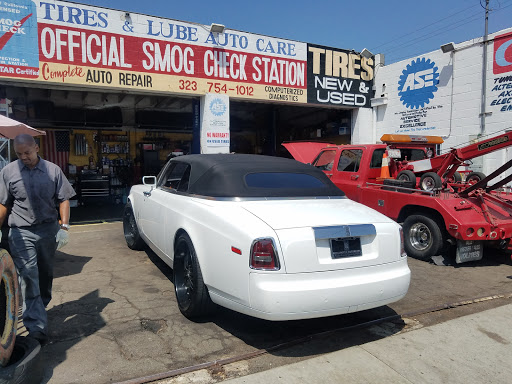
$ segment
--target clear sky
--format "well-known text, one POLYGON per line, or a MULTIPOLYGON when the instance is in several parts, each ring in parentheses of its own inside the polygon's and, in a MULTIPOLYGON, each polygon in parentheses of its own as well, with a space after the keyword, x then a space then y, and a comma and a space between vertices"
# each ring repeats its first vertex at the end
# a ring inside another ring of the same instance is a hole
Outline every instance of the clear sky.
MULTIPOLYGON (((367 47, 374 54, 383 53, 387 64, 439 49, 440 45, 450 42, 457 43, 483 36, 485 29, 485 0, 428 0, 424 1, 412 0, 293 0, 259 0, 255 1, 227 0, 208 1, 198 0, 81 0, 75 2, 207 25, 213 23, 225 24, 226 28, 345 49, 353 49, 358 52, 367 47)), ((489 34, 512 26, 512 0, 490 0, 490 9, 488 26, 489 34)))

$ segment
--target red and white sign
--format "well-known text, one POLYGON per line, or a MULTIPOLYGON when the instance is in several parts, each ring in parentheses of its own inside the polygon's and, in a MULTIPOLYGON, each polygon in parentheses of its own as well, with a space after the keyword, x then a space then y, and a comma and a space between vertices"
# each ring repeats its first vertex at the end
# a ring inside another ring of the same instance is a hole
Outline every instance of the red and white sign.
MULTIPOLYGON (((33 1, 34 9, 37 13, 37 22, 26 26, 24 32, 31 32, 30 46, 24 48, 36 59, 32 75, 37 82, 49 82, 98 88, 137 89, 147 91, 202 95, 212 93, 234 97, 267 100, 281 100, 276 96, 289 95, 287 101, 307 103, 307 47, 306 43, 226 29, 223 33, 211 32, 209 26, 196 24, 56 0, 33 1)), ((0 67, 0 77, 16 77, 0 67)))
POLYGON ((507 33, 507 34, 496 36, 494 40, 494 48, 493 71, 494 74, 499 74, 508 72, 512 71, 512 33, 507 33))

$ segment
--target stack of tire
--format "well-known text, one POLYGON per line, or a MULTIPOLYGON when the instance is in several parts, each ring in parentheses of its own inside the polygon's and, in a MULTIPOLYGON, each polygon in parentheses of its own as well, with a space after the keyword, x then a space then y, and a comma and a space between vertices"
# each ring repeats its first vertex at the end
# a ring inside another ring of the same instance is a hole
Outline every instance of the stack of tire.
POLYGON ((41 346, 37 340, 27 337, 16 336, 18 321, 19 297, 20 298, 17 274, 12 260, 8 252, 4 249, 0 249, 0 384, 36 384, 41 382, 42 378, 42 364, 40 358, 40 354, 41 346))

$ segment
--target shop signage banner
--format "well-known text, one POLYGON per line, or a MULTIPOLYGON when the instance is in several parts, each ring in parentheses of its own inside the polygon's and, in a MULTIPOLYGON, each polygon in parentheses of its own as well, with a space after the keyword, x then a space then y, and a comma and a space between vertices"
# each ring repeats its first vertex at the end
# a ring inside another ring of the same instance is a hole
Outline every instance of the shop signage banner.
POLYGON ((229 153, 230 149, 229 109, 229 96, 225 95, 220 95, 208 93, 201 97, 201 153, 229 153))
MULTIPOLYGON (((385 131, 377 130, 377 136, 387 133, 394 133, 418 135, 448 135, 450 131, 449 121, 452 104, 451 93, 453 77, 453 67, 450 55, 436 52, 423 57, 419 57, 404 61, 402 65, 393 64, 393 71, 385 78, 379 79, 379 83, 386 83, 386 93, 389 100, 385 110, 387 122, 384 126, 385 131)), ((378 114, 377 119, 381 119, 378 114)))
POLYGON ((308 103, 353 107, 371 107, 370 102, 373 92, 374 62, 372 58, 367 59, 352 51, 331 48, 308 44, 308 70, 307 74, 308 82, 307 87, 308 103))
POLYGON ((211 93, 239 98, 296 103, 307 103, 307 43, 235 31, 227 29, 222 33, 212 33, 207 26, 73 3, 52 0, 42 1, 16 0, 1 3, 0 12, 1 27, 0 50, 0 77, 45 83, 72 85, 105 89, 169 92, 177 94, 200 95, 211 93))
POLYGON ((512 34, 511 32, 494 37, 494 44, 493 67, 493 77, 489 85, 491 87, 488 99, 489 110, 494 113, 508 112, 512 111, 512 34))
POLYGON ((11 1, 2 1, 0 7, 0 76, 4 76, 16 78, 34 79, 38 77, 39 69, 39 57, 37 27, 37 10, 35 4, 30 0, 16 0, 15 2, 11 1))

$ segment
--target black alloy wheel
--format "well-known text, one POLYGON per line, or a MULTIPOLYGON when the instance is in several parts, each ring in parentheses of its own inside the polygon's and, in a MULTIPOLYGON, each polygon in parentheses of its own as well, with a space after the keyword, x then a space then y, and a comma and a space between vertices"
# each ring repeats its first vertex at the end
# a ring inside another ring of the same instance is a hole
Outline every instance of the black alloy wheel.
POLYGON ((173 270, 175 289, 175 294, 180 312, 186 317, 191 319, 199 317, 205 316, 212 312, 214 305, 210 298, 207 288, 204 283, 199 263, 191 239, 187 234, 183 233, 178 238, 176 242, 174 257, 173 270))
POLYGON ((123 213, 123 229, 126 242, 128 247, 133 250, 143 250, 145 245, 144 241, 141 237, 139 232, 135 218, 132 207, 130 202, 128 202, 125 207, 123 213))

